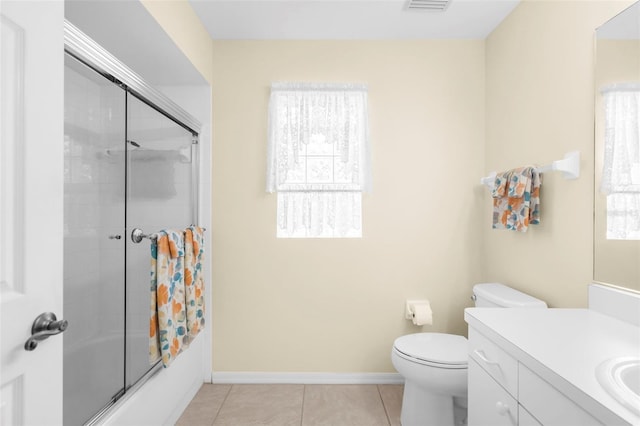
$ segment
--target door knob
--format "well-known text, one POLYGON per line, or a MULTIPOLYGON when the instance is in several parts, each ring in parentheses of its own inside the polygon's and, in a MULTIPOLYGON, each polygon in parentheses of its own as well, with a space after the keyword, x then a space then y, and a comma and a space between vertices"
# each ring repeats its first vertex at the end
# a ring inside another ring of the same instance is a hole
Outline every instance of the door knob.
POLYGON ((39 315, 35 320, 32 326, 32 335, 25 343, 25 350, 32 351, 36 348, 39 342, 46 339, 51 336, 59 334, 65 331, 68 326, 68 320, 57 320, 56 315, 50 312, 46 312, 39 315))
POLYGON ((496 404, 496 410, 499 415, 504 416, 508 414, 509 414, 509 410, 510 410, 508 405, 500 401, 499 400, 496 404))

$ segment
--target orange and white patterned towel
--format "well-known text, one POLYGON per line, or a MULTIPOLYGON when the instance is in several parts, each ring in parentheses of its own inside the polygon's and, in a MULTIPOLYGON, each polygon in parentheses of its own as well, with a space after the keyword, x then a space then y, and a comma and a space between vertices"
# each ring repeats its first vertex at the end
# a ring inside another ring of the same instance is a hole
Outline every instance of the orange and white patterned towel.
POLYGON ((204 327, 205 323, 204 312, 205 314, 204 292, 205 288, 204 279, 202 268, 204 260, 204 230, 196 226, 191 226, 185 230, 185 279, 184 279, 186 299, 187 333, 191 342, 204 327))
POLYGON ((179 231, 166 230, 156 234, 156 241, 151 243, 151 295, 150 318, 150 362, 154 363, 161 357, 164 367, 168 367, 178 354, 187 347, 189 342, 185 304, 184 267, 184 243, 183 232, 179 231))
POLYGON ((530 224, 540 224, 540 198, 541 176, 534 166, 526 166, 497 174, 492 192, 493 202, 493 229, 503 229, 526 232, 530 224))

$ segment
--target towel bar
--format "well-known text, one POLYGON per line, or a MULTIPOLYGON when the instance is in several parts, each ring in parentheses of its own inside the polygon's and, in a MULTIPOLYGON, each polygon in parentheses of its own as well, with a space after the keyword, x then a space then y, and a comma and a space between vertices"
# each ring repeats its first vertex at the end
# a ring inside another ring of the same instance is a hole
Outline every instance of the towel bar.
POLYGON ((580 151, 573 151, 565 154, 563 159, 554 161, 550 164, 538 168, 538 171, 542 173, 552 171, 559 171, 563 172, 563 177, 566 179, 577 179, 580 174, 580 151))
MULTIPOLYGON (((537 168, 538 172, 543 173, 553 171, 562 171, 565 179, 577 179, 580 175, 580 151, 573 151, 565 154, 564 159, 553 161, 552 163, 537 168)), ((497 173, 495 171, 490 173, 490 175, 480 179, 480 183, 486 186, 490 189, 492 189, 494 184, 497 173)))
MULTIPOLYGON (((131 240, 135 243, 139 243, 145 238, 152 240, 156 240, 157 238, 155 234, 146 234, 139 228, 134 228, 131 234, 131 240)), ((206 228, 202 228, 203 231, 206 231, 206 228)))

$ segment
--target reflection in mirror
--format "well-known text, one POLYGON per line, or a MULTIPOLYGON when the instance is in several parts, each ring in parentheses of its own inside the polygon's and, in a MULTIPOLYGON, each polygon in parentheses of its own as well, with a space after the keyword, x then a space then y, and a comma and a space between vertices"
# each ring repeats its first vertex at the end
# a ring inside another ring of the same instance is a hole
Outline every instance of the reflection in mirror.
POLYGON ((594 200, 595 216, 594 241, 594 280, 640 291, 640 1, 636 3, 596 30, 596 65, 595 182, 594 200))

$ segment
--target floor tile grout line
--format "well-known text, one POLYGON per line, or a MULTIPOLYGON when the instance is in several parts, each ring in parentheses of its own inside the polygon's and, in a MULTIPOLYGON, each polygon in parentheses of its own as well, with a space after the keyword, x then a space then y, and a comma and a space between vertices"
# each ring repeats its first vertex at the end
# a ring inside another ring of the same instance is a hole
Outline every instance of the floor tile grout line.
POLYGON ((220 406, 215 414, 211 423, 211 426, 213 426, 223 407, 226 402, 229 395, 234 385, 232 383, 229 387, 228 391, 227 391, 223 400, 220 406))
POLYGON ((379 384, 376 384, 376 388, 378 392, 379 397, 383 407, 389 426, 391 426, 391 421, 389 413, 385 403, 384 404, 384 399, 382 396, 381 390, 379 384))
POLYGON ((301 426, 303 425, 304 413, 304 406, 306 393, 306 389, 307 385, 303 383, 302 405, 301 403, 300 425, 301 426))

